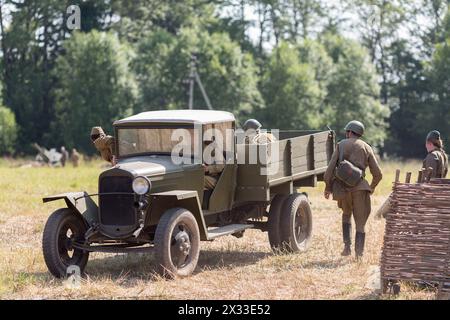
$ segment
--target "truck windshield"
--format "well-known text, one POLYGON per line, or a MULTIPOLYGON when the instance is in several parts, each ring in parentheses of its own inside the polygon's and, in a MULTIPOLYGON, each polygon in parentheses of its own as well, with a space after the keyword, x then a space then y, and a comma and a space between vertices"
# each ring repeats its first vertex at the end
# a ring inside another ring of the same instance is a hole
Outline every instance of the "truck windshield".
POLYGON ((119 157, 124 157, 137 154, 171 154, 174 149, 178 146, 177 150, 182 144, 184 152, 188 152, 190 148, 193 155, 194 133, 194 128, 120 128, 118 131, 118 153, 119 157))

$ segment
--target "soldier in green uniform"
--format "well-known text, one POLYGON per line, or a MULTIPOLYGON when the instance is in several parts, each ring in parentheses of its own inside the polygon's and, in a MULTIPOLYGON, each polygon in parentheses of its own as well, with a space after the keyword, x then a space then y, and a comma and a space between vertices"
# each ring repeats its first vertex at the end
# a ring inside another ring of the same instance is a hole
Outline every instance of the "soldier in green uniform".
POLYGON ((326 185, 324 195, 327 200, 333 193, 333 199, 338 201, 338 207, 343 210, 342 223, 344 249, 341 255, 346 256, 351 255, 351 217, 353 216, 356 225, 355 246, 355 253, 357 258, 362 257, 364 249, 365 239, 365 226, 371 211, 371 204, 370 195, 372 194, 382 178, 382 173, 371 146, 361 139, 365 129, 363 124, 358 121, 350 121, 345 128, 346 134, 346 138, 340 142, 332 156, 324 177, 326 185), (364 175, 356 186, 350 188, 346 187, 339 181, 335 178, 335 170, 340 161, 340 152, 342 151, 343 158, 364 172, 368 166, 373 178, 370 185, 364 177, 364 175))
POLYGON ((265 144, 270 143, 276 141, 276 139, 271 133, 265 132, 261 132, 262 125, 261 124, 258 120, 254 119, 250 119, 245 122, 243 126, 243 130, 245 131, 245 143, 248 144, 265 144))
POLYGON ((96 148, 100 153, 102 158, 106 161, 110 162, 113 165, 115 165, 116 161, 114 153, 114 144, 115 142, 114 137, 105 134, 105 133, 101 127, 93 127, 91 133, 91 140, 96 148))
POLYGON ((426 138, 426 143, 425 145, 428 153, 426 157, 423 162, 423 169, 432 168, 431 178, 445 178, 448 172, 448 157, 444 150, 443 142, 439 131, 435 130, 429 132, 426 138))

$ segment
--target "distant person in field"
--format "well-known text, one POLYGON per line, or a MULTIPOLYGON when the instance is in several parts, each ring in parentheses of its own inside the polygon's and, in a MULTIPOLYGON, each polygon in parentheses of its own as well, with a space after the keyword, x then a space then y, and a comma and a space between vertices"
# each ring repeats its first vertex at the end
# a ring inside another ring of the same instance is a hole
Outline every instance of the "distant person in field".
POLYGON ((65 147, 63 145, 60 150, 62 155, 61 159, 61 163, 62 167, 65 167, 66 163, 69 159, 69 154, 65 147))
POLYGON ((96 148, 100 153, 102 158, 106 161, 111 163, 112 165, 116 165, 116 161, 114 153, 114 147, 115 141, 114 137, 105 134, 104 130, 100 127, 93 127, 91 131, 91 140, 96 148))
POLYGON ((75 168, 79 166, 80 156, 80 155, 75 148, 72 149, 71 160, 72 164, 75 168))
POLYGON ((344 247, 342 254, 344 256, 351 255, 351 219, 353 215, 356 227, 355 244, 355 252, 357 259, 361 258, 364 252, 365 238, 365 226, 371 212, 371 202, 370 195, 372 194, 382 178, 382 173, 373 151, 372 147, 361 139, 365 130, 364 125, 358 121, 350 121, 345 128, 347 138, 339 142, 336 149, 333 154, 324 176, 326 185, 324 195, 327 200, 333 194, 333 199, 337 201, 338 207, 342 209, 343 213, 342 218, 342 227, 344 247), (373 177, 370 186, 365 177, 365 171, 368 166, 373 177), (340 173, 338 169, 347 168, 340 173))
POLYGON ((243 126, 243 130, 245 131, 245 143, 248 144, 265 144, 270 143, 276 141, 276 138, 270 133, 261 131, 262 125, 258 120, 254 119, 250 119, 245 122, 243 126))
POLYGON ((423 169, 432 168, 430 178, 446 178, 448 171, 448 157, 444 149, 444 145, 439 131, 434 130, 429 132, 426 138, 425 146, 428 153, 426 157, 423 162, 423 169))

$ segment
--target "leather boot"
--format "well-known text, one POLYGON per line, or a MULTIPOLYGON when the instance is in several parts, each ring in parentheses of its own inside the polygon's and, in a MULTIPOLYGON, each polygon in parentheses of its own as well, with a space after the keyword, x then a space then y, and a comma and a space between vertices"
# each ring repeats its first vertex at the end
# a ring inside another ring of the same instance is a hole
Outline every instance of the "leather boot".
POLYGON ((363 256, 365 241, 365 233, 361 232, 356 232, 355 243, 355 250, 356 258, 359 259, 363 256))
POLYGON ((342 225, 343 239, 344 245, 344 249, 341 254, 343 256, 347 256, 351 255, 351 225, 352 224, 343 222, 342 225))

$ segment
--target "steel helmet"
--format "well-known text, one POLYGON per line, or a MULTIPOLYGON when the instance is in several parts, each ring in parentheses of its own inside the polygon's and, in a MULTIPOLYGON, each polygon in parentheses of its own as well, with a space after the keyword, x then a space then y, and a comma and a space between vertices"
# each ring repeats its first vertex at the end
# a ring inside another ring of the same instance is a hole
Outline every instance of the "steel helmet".
POLYGON ((250 129, 257 130, 259 130, 262 126, 260 122, 255 119, 250 119, 246 121, 243 126, 243 130, 246 131, 250 129))
POLYGON ((354 121, 350 121, 345 127, 344 130, 347 131, 351 131, 361 136, 364 134, 365 128, 363 124, 359 121, 353 120, 354 121))

